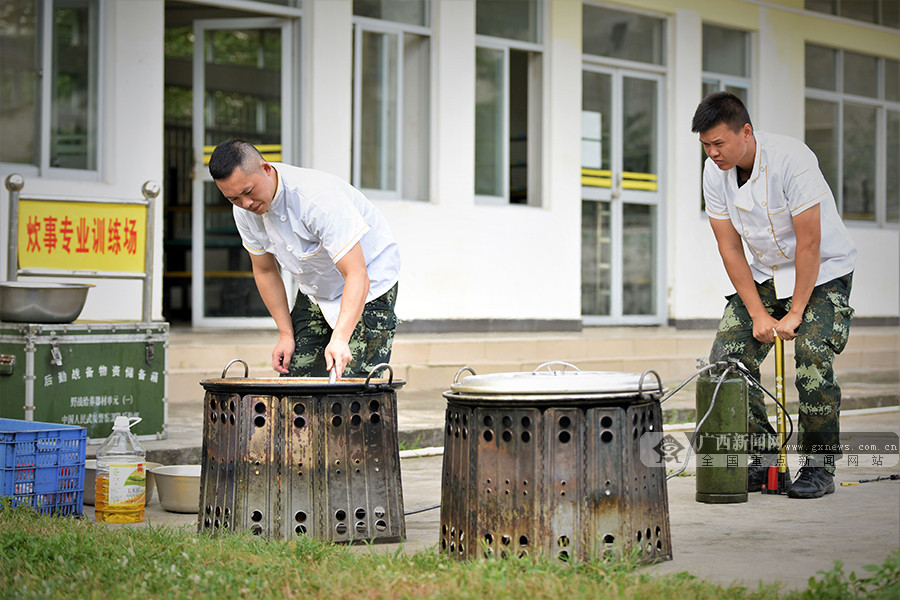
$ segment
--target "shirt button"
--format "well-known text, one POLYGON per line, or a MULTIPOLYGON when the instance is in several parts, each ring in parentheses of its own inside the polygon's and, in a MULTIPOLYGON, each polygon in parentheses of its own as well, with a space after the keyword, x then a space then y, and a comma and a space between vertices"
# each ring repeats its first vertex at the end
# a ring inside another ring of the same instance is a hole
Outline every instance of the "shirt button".
POLYGON ((303 270, 302 268, 298 268, 298 272, 299 274, 303 274, 303 270))
POLYGON ((315 291, 319 290, 318 289, 318 286, 316 285, 312 285, 312 289, 315 291))
POLYGON ((774 266, 773 267, 773 271, 777 271, 778 270, 778 266, 776 265, 774 266))
POLYGON ((287 245, 286 248, 286 250, 290 252, 291 250, 292 252, 292 247, 291 245, 287 245))
POLYGON ((287 220, 287 217, 284 215, 283 214, 280 218, 281 221, 283 222, 287 220))
POLYGON ((762 258, 763 257, 763 253, 759 252, 757 253, 759 254, 757 254, 759 258, 762 258))

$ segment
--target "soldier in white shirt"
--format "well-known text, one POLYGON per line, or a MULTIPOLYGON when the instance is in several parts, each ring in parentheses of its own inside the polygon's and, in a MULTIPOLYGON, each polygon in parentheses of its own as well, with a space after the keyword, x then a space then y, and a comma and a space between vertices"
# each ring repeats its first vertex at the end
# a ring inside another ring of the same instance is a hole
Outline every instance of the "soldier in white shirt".
POLYGON ((272 367, 284 376, 325 376, 333 369, 337 375, 364 376, 378 363, 388 362, 397 321, 394 313, 400 264, 399 250, 385 219, 364 195, 342 179, 324 172, 265 161, 257 149, 247 142, 231 139, 219 144, 210 158, 209 171, 222 194, 232 203, 234 220, 250 257, 257 288, 281 335, 272 353, 272 367), (299 289, 294 308, 290 310, 278 266, 293 274, 299 289))
MULTIPOLYGON (((839 445, 840 388, 833 373, 834 356, 845 348, 853 312, 848 303, 857 250, 836 209, 834 198, 812 151, 797 139, 754 131, 748 112, 739 98, 730 93, 720 92, 707 96, 696 109, 692 125, 708 155, 702 179, 707 212, 724 266, 737 294, 730 296, 710 354, 710 360, 738 359, 759 379, 759 367, 773 345, 775 336, 795 342, 796 384, 799 395, 799 442, 806 462, 787 493, 794 498, 817 498, 834 491, 834 461, 841 456, 839 445)), ((750 386, 750 433, 772 433, 760 390, 750 386)), ((748 489, 755 492, 762 486, 765 469, 751 467, 748 489)))

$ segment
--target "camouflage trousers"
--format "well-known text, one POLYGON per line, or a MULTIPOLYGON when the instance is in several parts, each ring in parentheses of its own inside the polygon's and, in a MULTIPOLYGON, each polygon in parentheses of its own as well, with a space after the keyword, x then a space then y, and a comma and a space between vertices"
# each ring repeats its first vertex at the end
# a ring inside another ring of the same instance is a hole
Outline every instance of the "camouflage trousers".
MULTIPOLYGON (((833 463, 826 457, 831 454, 835 460, 841 456, 840 450, 821 452, 822 448, 839 448, 839 415, 841 392, 833 370, 834 355, 842 352, 848 340, 853 311, 848 302, 852 284, 852 273, 815 287, 806 308, 794 342, 796 373, 795 385, 799 395, 799 448, 801 452, 824 464, 831 471, 833 463)), ((752 335, 753 328, 752 319, 738 294, 730 295, 710 353, 710 362, 732 359, 740 360, 759 382, 760 366, 774 345, 759 342, 752 335)), ((775 434, 768 419, 762 391, 752 384, 749 389, 749 432, 775 434)), ((766 309, 774 318, 779 319, 786 315, 791 306, 791 299, 780 300, 776 298, 773 280, 769 280, 761 284, 757 283, 757 290, 766 309)), ((765 447, 762 452, 773 450, 765 447)))
MULTIPOLYGON (((389 362, 395 330, 398 321, 394 312, 398 288, 396 283, 390 290, 381 296, 366 303, 361 317, 354 330, 349 343, 352 359, 345 369, 343 377, 366 377, 377 364, 389 362)), ((298 294, 291 316, 294 330, 295 350, 291 358, 288 377, 327 377, 324 351, 330 340, 333 331, 325 319, 319 307, 303 293, 298 294)))

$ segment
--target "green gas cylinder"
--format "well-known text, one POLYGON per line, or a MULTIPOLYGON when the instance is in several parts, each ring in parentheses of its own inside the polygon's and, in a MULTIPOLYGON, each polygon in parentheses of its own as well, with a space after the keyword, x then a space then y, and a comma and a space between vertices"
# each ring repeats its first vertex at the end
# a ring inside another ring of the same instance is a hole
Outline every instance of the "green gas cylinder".
POLYGON ((708 411, 715 393, 715 405, 697 432, 695 441, 696 459, 696 501, 704 503, 738 503, 747 501, 748 463, 748 398, 746 381, 734 372, 728 372, 722 382, 722 372, 705 372, 698 378, 696 388, 696 411, 698 423, 708 411))

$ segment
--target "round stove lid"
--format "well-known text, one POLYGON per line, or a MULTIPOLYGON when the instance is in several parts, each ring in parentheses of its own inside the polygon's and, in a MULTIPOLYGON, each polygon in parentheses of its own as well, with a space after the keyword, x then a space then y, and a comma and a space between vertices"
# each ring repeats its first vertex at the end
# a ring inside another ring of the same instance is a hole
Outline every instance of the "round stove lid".
POLYGON ((398 389, 406 384, 401 380, 394 380, 392 367, 386 363, 375 365, 366 378, 343 378, 338 380, 333 376, 328 378, 314 377, 287 377, 249 378, 249 367, 246 361, 239 359, 233 359, 224 367, 221 378, 201 380, 200 385, 208 391, 236 393, 282 394, 323 393, 338 393, 365 390, 398 389), (244 377, 227 377, 228 369, 236 363, 243 364, 244 370, 244 377), (374 378, 375 372, 387 371, 389 378, 374 378))
POLYGON ((255 393, 269 395, 298 395, 316 393, 337 394, 342 393, 373 390, 398 389, 404 386, 405 382, 401 380, 374 378, 370 379, 358 378, 345 378, 331 383, 328 378, 297 378, 293 377, 249 378, 229 377, 231 378, 206 379, 199 381, 200 385, 207 391, 246 394, 255 393))
POLYGON ((643 374, 605 371, 582 371, 570 363, 552 362, 541 365, 531 372, 518 372, 477 375, 468 366, 461 369, 451 387, 453 393, 472 395, 580 395, 595 394, 628 396, 641 393, 658 394, 662 392, 662 386, 658 375, 653 371, 648 371, 643 374), (467 370, 473 374, 460 379, 460 375, 467 370))

